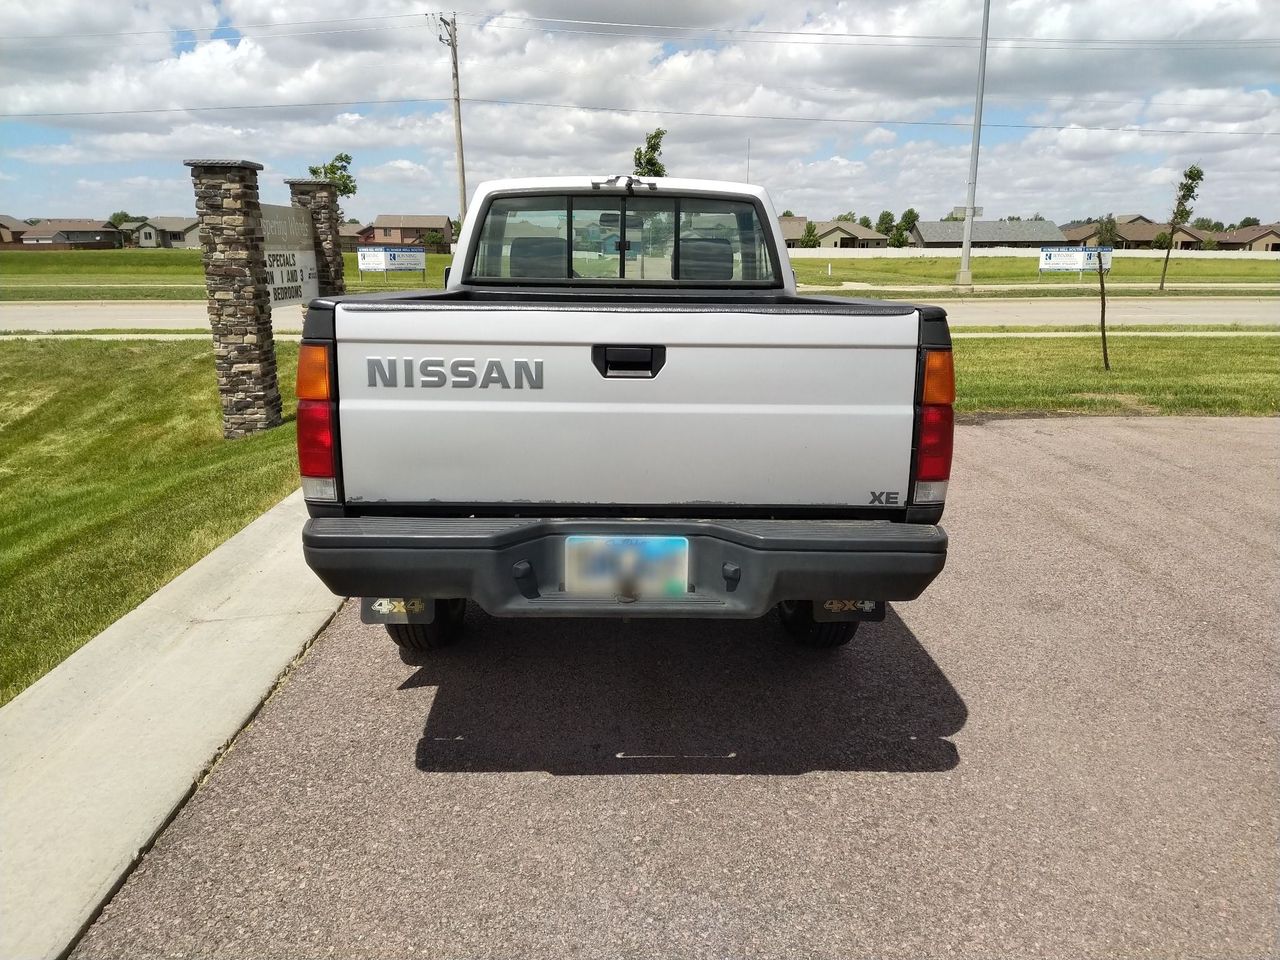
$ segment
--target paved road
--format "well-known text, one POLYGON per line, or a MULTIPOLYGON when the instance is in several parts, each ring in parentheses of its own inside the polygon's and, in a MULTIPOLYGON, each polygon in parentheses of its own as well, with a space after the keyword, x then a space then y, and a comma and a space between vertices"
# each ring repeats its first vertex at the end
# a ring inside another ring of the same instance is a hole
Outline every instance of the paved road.
MULTIPOLYGON (((209 329, 204 305, 202 301, 129 301, 124 302, 38 303, 0 302, 0 330, 84 330, 101 328, 160 329, 209 329)), ((1255 325, 1280 323, 1280 298, 1250 297, 1222 298, 1112 298, 1108 305, 1108 321, 1115 324, 1234 323, 1255 325)), ((1054 325, 1097 322, 1097 303, 1089 298, 982 299, 942 301, 954 325, 985 324, 1054 325)), ((282 329, 301 329, 301 308, 291 307, 276 315, 276 324, 282 329)))
POLYGON ((1274 707, 1280 610, 1280 427, 1275 420, 1068 419, 1003 421, 961 429, 947 525, 953 537, 948 570, 929 592, 833 655, 790 650, 770 623, 511 622, 471 616, 469 640, 416 669, 402 665, 385 638, 346 608, 164 834, 82 942, 75 957, 350 957, 1259 957, 1276 955, 1280 833, 1280 756, 1274 707))

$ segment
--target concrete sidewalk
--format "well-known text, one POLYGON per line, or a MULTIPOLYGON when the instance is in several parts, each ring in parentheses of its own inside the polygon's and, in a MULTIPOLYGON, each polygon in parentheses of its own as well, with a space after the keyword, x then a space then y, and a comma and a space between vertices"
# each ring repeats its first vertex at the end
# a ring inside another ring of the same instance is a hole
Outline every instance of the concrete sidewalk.
POLYGON ((62 956, 227 744, 248 721, 284 671, 328 621, 341 603, 314 577, 303 561, 300 534, 306 508, 296 492, 169 583, 0 710, 0 955, 8 960, 62 956))

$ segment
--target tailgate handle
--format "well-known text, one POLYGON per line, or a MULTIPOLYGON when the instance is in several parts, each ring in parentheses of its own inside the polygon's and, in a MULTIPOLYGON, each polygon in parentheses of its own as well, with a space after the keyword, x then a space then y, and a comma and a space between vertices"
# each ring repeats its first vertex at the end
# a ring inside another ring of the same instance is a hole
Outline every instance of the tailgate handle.
POLYGON ((594 345, 592 349, 592 362, 601 375, 607 378, 654 378, 665 364, 666 347, 657 345, 594 345))

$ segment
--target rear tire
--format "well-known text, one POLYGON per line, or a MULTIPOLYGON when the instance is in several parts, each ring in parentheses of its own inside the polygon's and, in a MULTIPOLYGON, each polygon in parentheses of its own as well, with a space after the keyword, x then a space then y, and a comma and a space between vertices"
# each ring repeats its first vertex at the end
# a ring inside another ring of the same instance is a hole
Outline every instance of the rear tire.
POLYGON ((859 621, 814 621, 812 601, 782 601, 778 606, 778 614, 785 631, 795 644, 814 649, 828 649, 845 645, 853 638, 859 625, 859 621))
POLYGON ((388 636, 397 644, 403 662, 410 664, 420 663, 427 653, 455 642, 462 629, 466 606, 466 600, 462 598, 434 600, 433 622, 426 624, 386 624, 388 636))

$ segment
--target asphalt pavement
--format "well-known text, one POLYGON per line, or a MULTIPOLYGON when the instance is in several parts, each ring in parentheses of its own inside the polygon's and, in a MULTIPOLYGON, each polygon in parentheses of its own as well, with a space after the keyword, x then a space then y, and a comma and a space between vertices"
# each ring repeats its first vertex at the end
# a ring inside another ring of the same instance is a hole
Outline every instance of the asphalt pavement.
POLYGON ((178 815, 78 946, 75 958, 219 957, 1062 957, 1276 957, 1280 872, 1280 770, 1275 703, 1280 602, 1280 426, 1275 419, 1142 419, 1003 420, 961 428, 945 525, 952 536, 948 568, 930 590, 833 653, 790 649, 773 622, 504 621, 471 614, 467 639, 417 668, 403 665, 384 636, 347 606, 178 815))
MULTIPOLYGON (((108 301, 102 302, 0 302, 0 331, 22 330, 44 332, 55 330, 125 329, 149 330, 178 329, 209 330, 204 301, 108 301)), ((1110 297, 1108 304, 1108 322, 1112 324, 1166 324, 1231 323, 1258 325, 1280 323, 1280 297, 1248 296, 1245 290, 1240 295, 1205 298, 1177 297, 1110 297)), ((1098 303, 1091 297, 1037 298, 940 299, 953 325, 1033 325, 1096 324, 1098 303)), ((289 307, 278 310, 274 319, 277 329, 297 331, 302 327, 301 307, 289 307)))

